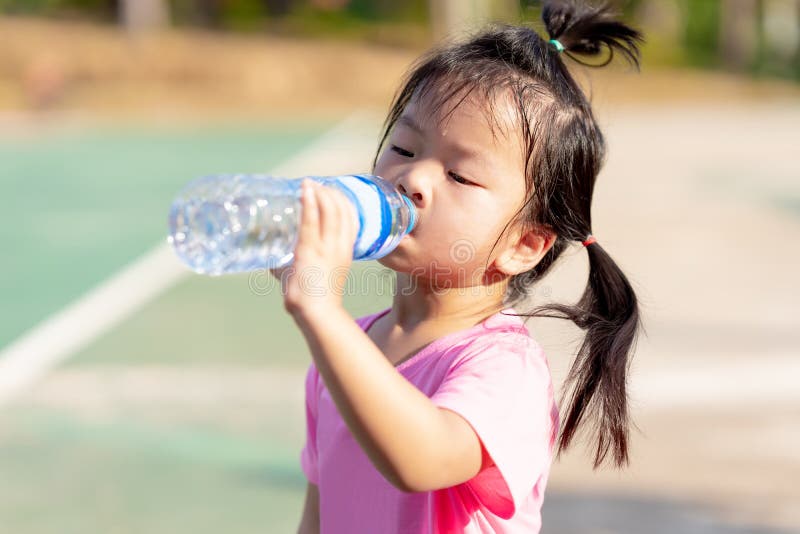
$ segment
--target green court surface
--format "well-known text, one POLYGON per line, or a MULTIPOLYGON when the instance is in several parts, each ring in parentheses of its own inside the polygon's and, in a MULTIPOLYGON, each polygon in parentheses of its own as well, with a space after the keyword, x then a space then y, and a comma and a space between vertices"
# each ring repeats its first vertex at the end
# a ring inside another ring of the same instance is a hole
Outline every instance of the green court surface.
MULTIPOLYGON (((284 310, 279 282, 267 273, 257 271, 249 274, 226 275, 217 277, 191 275, 137 313, 126 319, 123 324, 97 339, 66 362, 65 366, 150 364, 201 365, 265 365, 294 368, 307 365, 309 361, 304 340, 291 318, 284 310)), ((355 317, 383 309, 391 304, 391 288, 392 272, 376 262, 353 262, 345 293, 344 303, 351 315, 355 317)))
MULTIPOLYGON (((298 460, 305 437, 303 378, 311 358, 301 334, 284 310, 278 282, 265 272, 215 277, 189 275, 73 355, 0 412, 0 532, 19 534, 146 533, 150 534, 295 532, 307 484, 298 460)), ((2 238, 8 249, 0 270, 0 347, 72 301, 165 239, 167 209, 176 191, 191 178, 208 173, 267 171, 302 149, 331 125, 269 125, 261 127, 176 129, 153 131, 128 129, 72 131, 0 140, 0 181, 6 198, 2 238)), ((354 263, 344 305, 354 317, 380 310, 391 304, 391 272, 374 262, 354 263)))
MULTIPOLYGON (((279 289, 247 275, 212 277, 193 275, 181 282, 71 358, 10 407, 0 412, 0 518, 18 534, 103 532, 128 533, 295 533, 307 485, 298 460, 305 437, 303 381, 310 357, 302 336, 283 308, 279 289)), ((344 304, 354 317, 390 306, 389 271, 373 262, 354 264, 344 304)))
POLYGON ((127 127, 100 127, 9 135, 0 136, 0 190, 4 199, 0 240, 4 248, 0 265, 0 348, 67 304, 166 238, 168 206, 181 186, 197 176, 222 172, 266 172, 302 148, 332 125, 300 123, 256 126, 184 127, 154 129, 127 127))
POLYGON ((198 428, 180 424, 167 425, 130 417, 94 422, 55 409, 21 408, 2 417, 2 445, 0 449, 0 516, 3 532, 22 534, 137 533, 212 533, 295 532, 305 486, 303 476, 291 463, 296 461, 295 449, 273 444, 267 435, 235 435, 210 428, 198 428))

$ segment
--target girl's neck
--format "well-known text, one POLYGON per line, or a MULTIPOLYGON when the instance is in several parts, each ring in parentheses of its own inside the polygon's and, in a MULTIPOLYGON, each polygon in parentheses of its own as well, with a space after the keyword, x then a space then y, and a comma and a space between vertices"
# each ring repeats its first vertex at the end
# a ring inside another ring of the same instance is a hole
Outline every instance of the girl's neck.
POLYGON ((427 286, 419 280, 414 281, 407 273, 396 272, 396 291, 393 297, 392 311, 388 314, 393 317, 393 321, 402 331, 409 331, 430 320, 435 320, 439 325, 448 324, 458 324, 473 325, 506 307, 502 302, 508 282, 507 278, 488 285, 478 285, 467 287, 457 287, 446 289, 427 286))

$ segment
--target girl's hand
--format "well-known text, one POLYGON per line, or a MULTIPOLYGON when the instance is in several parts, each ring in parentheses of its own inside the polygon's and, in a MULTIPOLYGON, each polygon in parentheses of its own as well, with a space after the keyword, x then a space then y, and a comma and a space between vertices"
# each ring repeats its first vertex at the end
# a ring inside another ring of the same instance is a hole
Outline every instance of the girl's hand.
POLYGON ((334 307, 341 307, 348 273, 352 261, 353 249, 358 232, 355 208, 342 192, 307 179, 302 181, 301 198, 302 211, 293 263, 283 268, 270 270, 280 280, 285 309, 294 316, 311 312, 322 313, 334 307))

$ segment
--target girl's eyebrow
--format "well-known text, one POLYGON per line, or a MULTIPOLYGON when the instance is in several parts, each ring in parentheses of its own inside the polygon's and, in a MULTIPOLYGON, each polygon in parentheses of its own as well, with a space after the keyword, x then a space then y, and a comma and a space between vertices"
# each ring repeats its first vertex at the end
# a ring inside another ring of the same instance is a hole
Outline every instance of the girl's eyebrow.
POLYGON ((416 132, 421 135, 423 134, 423 128, 415 120, 412 116, 403 114, 399 117, 397 121, 398 124, 402 124, 408 127, 416 132))

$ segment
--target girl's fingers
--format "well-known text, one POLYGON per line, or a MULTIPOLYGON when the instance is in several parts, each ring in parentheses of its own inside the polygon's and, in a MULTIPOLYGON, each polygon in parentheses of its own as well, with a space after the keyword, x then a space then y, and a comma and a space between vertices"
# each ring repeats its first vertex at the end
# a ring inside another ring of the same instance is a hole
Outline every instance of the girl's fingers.
POLYGON ((337 209, 337 221, 338 219, 337 239, 341 240, 347 233, 350 222, 348 219, 350 218, 350 202, 345 195, 345 194, 340 191, 336 191, 336 198, 335 198, 337 209))
POLYGON ((322 185, 314 183, 315 198, 318 209, 318 238, 323 243, 331 244, 355 232, 353 228, 355 223, 353 212, 354 208, 342 192, 322 185))
POLYGON ((354 237, 357 232, 355 231, 357 214, 356 209, 344 193, 337 191, 337 202, 339 225, 337 238, 350 242, 354 237))
POLYGON ((315 192, 315 196, 317 200, 319 217, 319 222, 318 226, 319 230, 319 240, 326 243, 327 229, 330 224, 329 221, 331 215, 328 194, 325 187, 316 183, 314 184, 315 192))
POLYGON ((341 204, 343 193, 328 187, 320 186, 318 190, 318 196, 320 208, 320 238, 327 243, 331 243, 338 239, 342 231, 342 213, 341 204))
POLYGON ((303 213, 302 213, 299 233, 303 238, 318 239, 319 235, 319 228, 318 199, 311 181, 305 179, 302 183, 302 203, 303 213))

